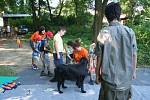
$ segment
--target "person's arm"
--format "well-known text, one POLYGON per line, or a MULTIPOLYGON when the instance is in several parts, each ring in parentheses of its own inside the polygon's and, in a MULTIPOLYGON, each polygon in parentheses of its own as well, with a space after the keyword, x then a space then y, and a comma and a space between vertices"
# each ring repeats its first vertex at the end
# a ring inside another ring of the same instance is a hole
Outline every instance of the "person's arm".
POLYGON ((101 82, 101 63, 102 61, 100 56, 97 56, 97 60, 96 69, 96 82, 97 84, 101 82))
POLYGON ((136 79, 136 72, 137 60, 137 55, 135 53, 133 56, 133 79, 136 79))
POLYGON ((102 63, 103 57, 104 47, 104 43, 106 40, 110 40, 109 39, 108 35, 105 36, 105 34, 108 34, 108 32, 104 30, 101 30, 101 31, 98 36, 97 39, 97 41, 95 49, 95 54, 97 57, 96 72, 96 82, 99 83, 101 82, 102 78, 102 63))
POLYGON ((133 57, 132 55, 133 59, 132 57, 133 60, 133 64, 132 62, 133 66, 133 77, 131 78, 136 79, 136 73, 137 59, 137 45, 136 40, 135 33, 132 31, 134 34, 132 40, 133 52, 133 57))

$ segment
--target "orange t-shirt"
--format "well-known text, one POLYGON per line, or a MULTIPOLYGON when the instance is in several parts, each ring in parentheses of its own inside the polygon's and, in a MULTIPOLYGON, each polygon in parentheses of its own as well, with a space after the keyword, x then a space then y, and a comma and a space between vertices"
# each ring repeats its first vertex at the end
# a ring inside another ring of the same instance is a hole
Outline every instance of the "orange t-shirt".
POLYGON ((42 40, 45 36, 45 33, 44 35, 40 35, 38 31, 36 32, 32 35, 30 39, 31 39, 31 41, 35 42, 39 35, 42 36, 42 40))
POLYGON ((73 58, 74 58, 76 62, 80 62, 80 60, 83 56, 84 57, 88 58, 88 51, 84 48, 82 46, 80 51, 74 50, 73 53, 73 58))

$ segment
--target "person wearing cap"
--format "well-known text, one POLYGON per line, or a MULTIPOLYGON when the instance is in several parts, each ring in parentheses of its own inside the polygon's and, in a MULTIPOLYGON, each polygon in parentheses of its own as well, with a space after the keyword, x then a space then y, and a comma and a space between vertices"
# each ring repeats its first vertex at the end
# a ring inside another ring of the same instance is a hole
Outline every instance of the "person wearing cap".
MULTIPOLYGON (((45 36, 44 33, 45 35, 45 27, 43 26, 41 26, 38 31, 37 31, 33 34, 31 36, 30 41, 30 45, 32 49, 33 53, 34 52, 36 48, 35 47, 36 41, 37 43, 37 38, 41 37, 40 40, 41 38, 40 42, 45 36)), ((37 69, 37 65, 36 67, 34 60, 35 61, 32 56, 32 67, 33 69, 37 69)))
POLYGON ((41 39, 41 45, 40 49, 41 53, 41 60, 43 64, 42 70, 40 76, 47 76, 51 77, 53 75, 50 71, 50 60, 49 53, 51 52, 51 48, 49 44, 49 41, 52 37, 53 39, 53 32, 48 31, 48 32, 45 33, 45 37, 42 41, 41 39), (47 75, 45 72, 47 69, 47 75))
POLYGON ((128 100, 131 96, 131 86, 132 78, 133 80, 136 76, 136 72, 137 52, 137 48, 136 39, 134 31, 130 28, 119 23, 121 12, 121 8, 119 3, 115 3, 113 2, 109 4, 108 4, 105 9, 105 15, 109 23, 109 26, 105 27, 102 29, 97 37, 96 52, 95 52, 97 56, 97 66, 96 70, 97 82, 101 82, 101 86, 98 100, 128 100))

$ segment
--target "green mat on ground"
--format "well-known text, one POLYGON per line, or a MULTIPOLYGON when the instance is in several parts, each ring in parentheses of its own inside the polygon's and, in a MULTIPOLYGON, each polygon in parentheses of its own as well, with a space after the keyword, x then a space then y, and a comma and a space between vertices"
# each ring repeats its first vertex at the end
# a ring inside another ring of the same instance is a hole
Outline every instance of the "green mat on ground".
POLYGON ((6 84, 13 81, 14 80, 15 80, 19 77, 11 76, 0 76, 0 86, 1 88, 2 84, 6 84))

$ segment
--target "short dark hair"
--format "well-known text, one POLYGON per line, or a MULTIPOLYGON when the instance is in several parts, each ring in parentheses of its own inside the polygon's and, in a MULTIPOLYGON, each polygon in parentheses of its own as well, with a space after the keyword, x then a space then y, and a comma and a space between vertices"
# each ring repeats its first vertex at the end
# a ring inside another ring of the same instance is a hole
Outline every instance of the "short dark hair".
POLYGON ((105 8, 105 15, 108 21, 110 22, 114 20, 115 19, 120 20, 121 10, 120 4, 118 3, 116 3, 112 2, 108 4, 105 8))
POLYGON ((45 27, 43 26, 42 25, 39 29, 39 34, 41 34, 44 29, 45 31, 45 27))
POLYGON ((60 25, 59 30, 64 30, 62 31, 66 30, 66 27, 65 26, 61 26, 60 25))
POLYGON ((81 45, 81 41, 78 37, 78 39, 76 39, 73 43, 72 47, 75 49, 76 47, 80 47, 81 45))

